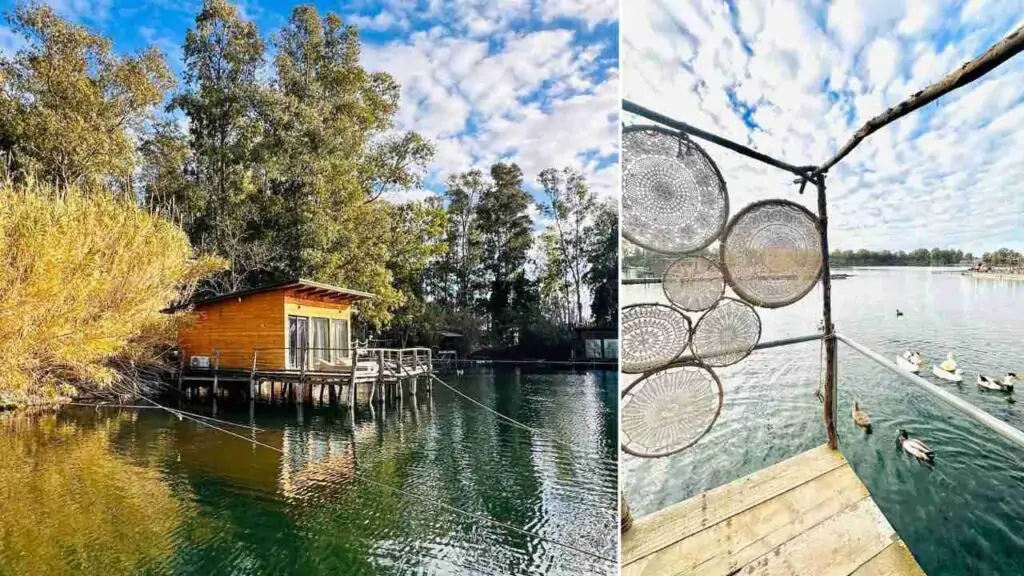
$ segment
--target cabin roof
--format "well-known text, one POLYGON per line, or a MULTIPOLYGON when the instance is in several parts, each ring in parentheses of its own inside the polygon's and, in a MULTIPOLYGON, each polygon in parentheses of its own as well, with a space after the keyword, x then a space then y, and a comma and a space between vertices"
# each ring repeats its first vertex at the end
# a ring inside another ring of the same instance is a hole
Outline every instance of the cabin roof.
POLYGON ((330 296, 350 301, 355 301, 376 298, 375 294, 344 288, 300 278, 296 278, 286 281, 230 293, 193 300, 190 304, 196 307, 207 305, 227 300, 265 292, 292 289, 299 295, 314 296, 330 296))

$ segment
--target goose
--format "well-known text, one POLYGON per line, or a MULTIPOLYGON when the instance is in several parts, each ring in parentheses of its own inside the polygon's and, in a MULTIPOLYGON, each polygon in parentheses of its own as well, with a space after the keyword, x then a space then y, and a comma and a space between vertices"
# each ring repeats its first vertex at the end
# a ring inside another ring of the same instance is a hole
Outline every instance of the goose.
POLYGON ((859 402, 855 399, 851 414, 853 421, 857 426, 864 428, 869 434, 872 429, 871 421, 867 413, 859 409, 859 402))
POLYGON ((920 460, 928 462, 934 461, 935 453, 928 446, 918 439, 911 439, 905 430, 900 429, 899 433, 898 442, 903 450, 912 456, 920 460))

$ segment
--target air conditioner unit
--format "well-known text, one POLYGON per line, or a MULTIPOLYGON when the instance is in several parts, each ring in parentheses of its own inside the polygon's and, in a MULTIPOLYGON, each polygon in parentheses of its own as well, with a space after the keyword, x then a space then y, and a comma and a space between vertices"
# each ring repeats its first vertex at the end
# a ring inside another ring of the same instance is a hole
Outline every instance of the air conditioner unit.
POLYGON ((209 369, 210 365, 210 356, 190 356, 190 367, 194 369, 209 369))

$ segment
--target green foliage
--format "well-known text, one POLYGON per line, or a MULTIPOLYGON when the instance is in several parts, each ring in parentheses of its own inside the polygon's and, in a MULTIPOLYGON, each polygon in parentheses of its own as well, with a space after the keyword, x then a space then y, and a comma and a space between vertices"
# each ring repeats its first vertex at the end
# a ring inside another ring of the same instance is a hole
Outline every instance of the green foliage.
POLYGON ((617 206, 609 202, 599 203, 593 225, 587 228, 587 261, 589 268, 584 280, 591 290, 591 315, 596 325, 609 326, 616 326, 618 321, 619 252, 618 213, 617 206))
POLYGON ((935 266, 958 265, 962 260, 971 259, 971 254, 958 249, 945 249, 935 248, 931 250, 925 249, 919 249, 909 252, 900 251, 896 252, 887 250, 881 251, 873 251, 862 249, 856 251, 850 250, 835 250, 830 253, 830 266, 935 266))
POLYGON ((21 175, 29 174, 60 187, 83 184, 115 183, 123 190, 130 190, 130 178, 138 162, 130 132, 139 129, 173 84, 173 77, 159 52, 152 47, 136 55, 116 56, 108 39, 62 19, 49 7, 36 4, 22 4, 6 17, 8 24, 27 40, 27 46, 11 58, 0 57, 0 155, 6 151, 13 168, 21 175))
POLYGON ((556 249, 561 254, 560 265, 571 281, 575 298, 576 314, 573 322, 580 323, 585 321, 582 304, 582 293, 587 265, 587 227, 592 219, 597 205, 595 197, 590 191, 583 175, 574 169, 567 167, 560 171, 553 168, 546 169, 540 173, 538 180, 547 196, 547 202, 540 205, 541 211, 553 221, 552 226, 556 249))

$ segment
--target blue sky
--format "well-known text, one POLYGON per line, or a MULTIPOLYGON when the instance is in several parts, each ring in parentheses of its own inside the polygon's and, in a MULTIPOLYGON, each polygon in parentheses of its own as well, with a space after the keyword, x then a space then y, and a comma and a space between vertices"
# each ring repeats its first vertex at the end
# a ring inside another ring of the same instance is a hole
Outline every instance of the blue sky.
MULTIPOLYGON (((833 154, 863 122, 938 79, 1024 23, 1024 0, 800 0, 769 2, 757 0, 644 0, 622 15, 621 63, 623 96, 649 108, 747 144, 796 165, 818 164, 833 154)), ((836 249, 912 249, 922 247, 957 247, 979 253, 1005 246, 1024 250, 1024 122, 1024 56, 1019 56, 988 76, 874 134, 829 174, 830 245, 836 249)), ((724 172, 734 213, 750 201, 776 197, 794 199, 814 209, 814 195, 797 196, 792 177, 708 144, 706 148, 724 172)), ((644 122, 633 117, 623 119, 628 124, 644 122)))
MULTIPOLYGON (((417 130, 437 144, 438 151, 425 189, 402 194, 398 199, 421 197, 437 191, 447 174, 504 160, 518 161, 534 191, 537 172, 548 167, 575 166, 589 176, 592 188, 605 197, 617 194, 618 86, 617 2, 613 0, 403 0, 342 2, 320 0, 313 3, 323 12, 333 10, 360 28, 364 44, 363 64, 370 69, 391 72, 403 85, 403 102, 397 128, 417 130)), ((177 73, 181 71, 181 45, 202 0, 45 0, 63 15, 112 37, 118 51, 129 52, 152 44, 162 50, 177 73)), ((297 2, 281 0, 240 0, 233 3, 269 37, 281 27, 297 2)), ((0 51, 9 53, 18 47, 18 39, 0 24, 0 51)), ((0 10, 6 12, 14 6, 13 0, 0 0, 0 10)))

